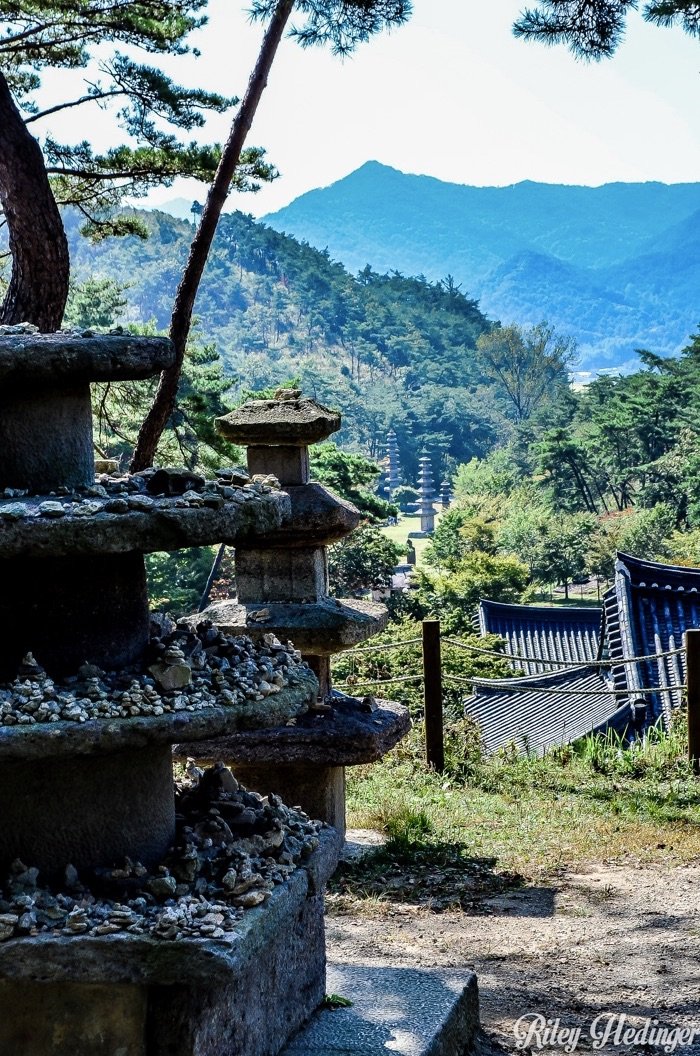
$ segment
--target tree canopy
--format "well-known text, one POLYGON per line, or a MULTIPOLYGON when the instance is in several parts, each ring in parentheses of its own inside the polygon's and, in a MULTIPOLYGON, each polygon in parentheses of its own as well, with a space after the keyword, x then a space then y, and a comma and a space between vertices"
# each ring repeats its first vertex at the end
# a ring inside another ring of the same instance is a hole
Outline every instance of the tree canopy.
MULTIPOLYGON (((0 317, 6 323, 29 321, 50 332, 60 326, 68 293, 69 257, 58 207, 71 203, 83 213, 86 232, 95 237, 143 230, 136 217, 113 216, 124 195, 140 196, 157 184, 170 184, 177 176, 192 177, 216 186, 215 199, 203 207, 199 253, 205 260, 211 233, 205 234, 207 223, 215 225, 222 203, 231 186, 253 189, 276 174, 260 149, 243 147, 267 75, 258 62, 244 98, 249 110, 236 128, 235 142, 225 147, 179 138, 202 127, 207 112, 225 112, 239 100, 175 83, 150 57, 187 53, 190 34, 206 21, 207 0, 135 0, 116 4, 111 0, 0 0, 0 201, 8 231, 13 270, 0 317), (59 112, 90 106, 113 109, 121 132, 120 140, 101 154, 86 140, 62 144, 50 134, 50 119, 59 112), (71 71, 85 70, 85 88, 42 110, 37 97, 47 68, 71 71), (40 149, 32 133, 44 130, 40 149)), ((383 27, 403 22, 411 11, 407 0, 254 0, 252 15, 269 23, 260 59, 266 47, 269 65, 292 12, 300 19, 291 29, 302 45, 326 43, 343 55, 383 27)))
MULTIPOLYGON (((628 15, 639 7, 638 0, 538 0, 537 5, 524 11, 514 25, 514 35, 548 44, 563 43, 579 58, 598 60, 612 55, 622 40, 628 15)), ((649 0, 641 6, 644 19, 662 28, 678 24, 688 33, 695 36, 700 35, 700 4, 695 0, 649 0)))
MULTIPOLYGON (((207 0, 142 0, 126 4, 103 0, 0 0, 0 111, 0 201, 8 227, 13 274, 0 316, 4 322, 32 321, 47 331, 59 327, 68 291, 69 263, 58 207, 72 204, 82 213, 84 232, 95 238, 128 232, 146 233, 136 217, 113 214, 125 195, 138 198, 155 185, 171 183, 179 175, 209 182, 221 157, 218 145, 183 140, 179 133, 192 133, 203 125, 207 112, 225 112, 238 100, 195 88, 182 87, 165 74, 149 57, 187 53, 189 33, 203 24, 207 0), (121 138, 104 152, 96 151, 87 140, 61 143, 51 134, 51 119, 61 111, 96 107, 112 110, 121 138), (38 100, 45 70, 85 71, 84 90, 74 89, 53 105, 42 109, 38 100), (51 259, 45 267, 41 259, 47 252, 51 259), (41 135, 41 150, 37 148, 36 134, 41 135)), ((253 189, 275 174, 260 149, 251 149, 243 156, 235 177, 238 187, 253 189)))
MULTIPOLYGON (((42 135, 47 170, 59 205, 74 204, 84 213, 87 232, 97 237, 129 230, 142 232, 135 219, 122 216, 113 221, 109 212, 125 195, 140 196, 156 184, 169 183, 178 175, 210 180, 220 154, 217 146, 182 142, 165 126, 189 133, 203 125, 207 111, 224 112, 238 100, 200 89, 180 86, 155 65, 133 58, 134 49, 145 56, 187 53, 187 35, 203 24, 207 0, 188 0, 175 3, 153 0, 116 5, 110 0, 46 0, 41 3, 0 1, 0 15, 5 28, 0 38, 0 66, 27 125, 42 135), (55 113, 89 106, 113 109, 124 140, 100 154, 85 140, 69 144, 59 143, 46 130, 55 113), (85 69, 85 90, 41 110, 36 100, 45 69, 85 69), (118 49, 129 46, 129 55, 118 49)), ((238 176, 242 186, 255 171, 250 166, 238 176)), ((261 152, 252 152, 246 161, 259 163, 261 152)), ((263 166, 256 175, 265 179, 271 171, 263 166)))
POLYGON ((574 359, 574 343, 570 340, 557 336, 552 328, 544 322, 526 329, 515 325, 494 328, 478 337, 477 344, 480 364, 486 377, 493 381, 507 408, 507 414, 518 422, 526 421, 555 392, 568 384, 568 368, 574 359))

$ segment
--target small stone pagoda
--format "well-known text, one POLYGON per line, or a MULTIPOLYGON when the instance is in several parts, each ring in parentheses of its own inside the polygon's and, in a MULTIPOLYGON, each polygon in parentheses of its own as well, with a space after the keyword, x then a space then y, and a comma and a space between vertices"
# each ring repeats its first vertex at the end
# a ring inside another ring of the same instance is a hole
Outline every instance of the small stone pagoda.
POLYGON ((387 466, 384 489, 387 499, 391 500, 394 493, 401 484, 400 460, 397 436, 393 429, 387 434, 386 455, 386 460, 387 466))
POLYGON ((308 716, 280 729, 237 734, 199 746, 184 744, 175 749, 179 755, 197 754, 199 758, 221 757, 231 762, 238 777, 249 787, 278 792, 286 802, 299 803, 306 812, 333 825, 342 838, 345 827, 345 766, 378 760, 406 733, 409 723, 406 708, 385 702, 380 709, 332 692, 330 662, 333 655, 358 645, 387 626, 387 612, 383 605, 359 599, 337 599, 329 596, 327 546, 347 536, 362 519, 356 508, 309 478, 309 445, 325 439, 340 428, 340 416, 294 390, 280 389, 273 400, 250 401, 216 422, 223 437, 246 447, 248 469, 254 479, 278 481, 291 502, 291 515, 280 528, 254 540, 240 541, 236 548, 237 598, 214 603, 195 619, 207 619, 229 634, 246 634, 258 640, 271 631, 283 640, 292 639, 319 679, 319 701, 308 716))
MULTIPOLYGON (((257 645, 206 624, 192 628, 149 617, 143 553, 223 542, 254 552, 265 532, 276 546, 294 507, 287 494, 260 480, 236 487, 225 474, 212 482, 182 470, 152 470, 133 476, 94 478, 90 382, 150 377, 172 363, 173 349, 166 339, 121 336, 39 335, 21 329, 0 341, 0 620, 0 813, 0 1051, 28 1056, 232 1056, 274 1056, 290 1033, 307 1018, 324 995, 323 888, 336 853, 322 827, 278 801, 246 793, 222 764, 202 773, 193 767, 177 790, 173 783, 171 744, 297 720, 318 697, 318 681, 296 651, 268 633, 257 645)), ((253 593, 253 566, 243 563, 242 580, 253 593)), ((269 570, 260 566, 264 593, 269 570)))
POLYGON ((452 501, 452 488, 449 479, 444 479, 440 486, 440 500, 443 510, 447 510, 450 506, 452 501))
POLYGON ((435 514, 434 503, 435 497, 430 457, 425 453, 419 458, 419 475, 418 479, 419 495, 419 500, 416 511, 420 514, 421 522, 420 532, 410 532, 408 537, 417 538, 428 536, 434 532, 435 524, 435 514))

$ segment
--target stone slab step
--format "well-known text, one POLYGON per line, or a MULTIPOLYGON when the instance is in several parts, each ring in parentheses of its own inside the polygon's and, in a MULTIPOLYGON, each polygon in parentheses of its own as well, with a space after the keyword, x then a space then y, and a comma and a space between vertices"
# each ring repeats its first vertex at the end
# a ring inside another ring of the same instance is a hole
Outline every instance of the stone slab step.
POLYGON ((352 1007, 320 1011, 283 1051, 281 1056, 456 1056, 464 1056, 471 1052, 479 1025, 478 993, 476 976, 467 970, 370 967, 330 964, 327 975, 327 992, 353 1000, 352 1007))

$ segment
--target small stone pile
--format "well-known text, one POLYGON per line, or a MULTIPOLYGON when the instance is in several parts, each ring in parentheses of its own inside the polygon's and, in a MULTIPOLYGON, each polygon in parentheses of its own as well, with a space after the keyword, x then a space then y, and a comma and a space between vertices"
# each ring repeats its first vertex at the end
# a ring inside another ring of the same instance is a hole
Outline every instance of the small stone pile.
POLYGON ((29 517, 61 518, 66 516, 91 517, 101 514, 122 514, 134 511, 207 507, 217 510, 232 501, 242 503, 279 489, 279 482, 274 476, 259 474, 252 477, 242 468, 223 468, 217 471, 216 479, 208 480, 196 473, 178 468, 150 469, 131 475, 98 474, 94 484, 73 490, 60 488, 46 496, 32 497, 26 489, 6 488, 0 492, 0 520, 18 520, 29 517))
POLYGON ((262 700, 297 682, 308 669, 298 650, 290 642, 285 646, 270 632, 255 645, 248 636, 230 636, 205 620, 193 630, 156 615, 145 668, 108 672, 92 664, 84 664, 75 675, 59 679, 51 679, 30 653, 26 655, 14 681, 0 686, 0 726, 29 725, 62 721, 83 723, 88 720, 154 716, 183 711, 195 712, 213 706, 242 706, 262 700))
POLYGON ((188 937, 232 941, 244 912, 265 902, 276 886, 285 882, 292 872, 318 848, 322 822, 312 821, 298 809, 287 808, 275 794, 264 798, 242 788, 222 762, 202 772, 190 760, 186 778, 176 789, 177 828, 174 842, 161 865, 153 871, 127 859, 120 868, 92 870, 82 876, 69 864, 60 884, 41 884, 39 871, 16 860, 2 883, 0 897, 0 941, 46 933, 69 936, 126 934, 172 940, 188 937))

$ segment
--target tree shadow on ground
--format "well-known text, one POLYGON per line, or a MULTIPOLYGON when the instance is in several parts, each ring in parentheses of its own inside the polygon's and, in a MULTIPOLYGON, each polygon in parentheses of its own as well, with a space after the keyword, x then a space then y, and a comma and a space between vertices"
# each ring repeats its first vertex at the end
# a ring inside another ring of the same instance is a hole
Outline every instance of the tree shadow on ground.
MULTIPOLYGON (((415 842, 391 840, 354 860, 341 862, 329 885, 329 893, 360 899, 378 899, 385 902, 417 905, 435 912, 458 909, 474 913, 517 912, 517 907, 497 901, 491 905, 488 900, 523 887, 524 879, 519 874, 497 870, 497 859, 493 857, 474 857, 469 855, 463 845, 437 840, 415 842)), ((543 898, 532 901, 539 907, 535 915, 549 916, 553 911, 555 889, 542 889, 543 898)))

